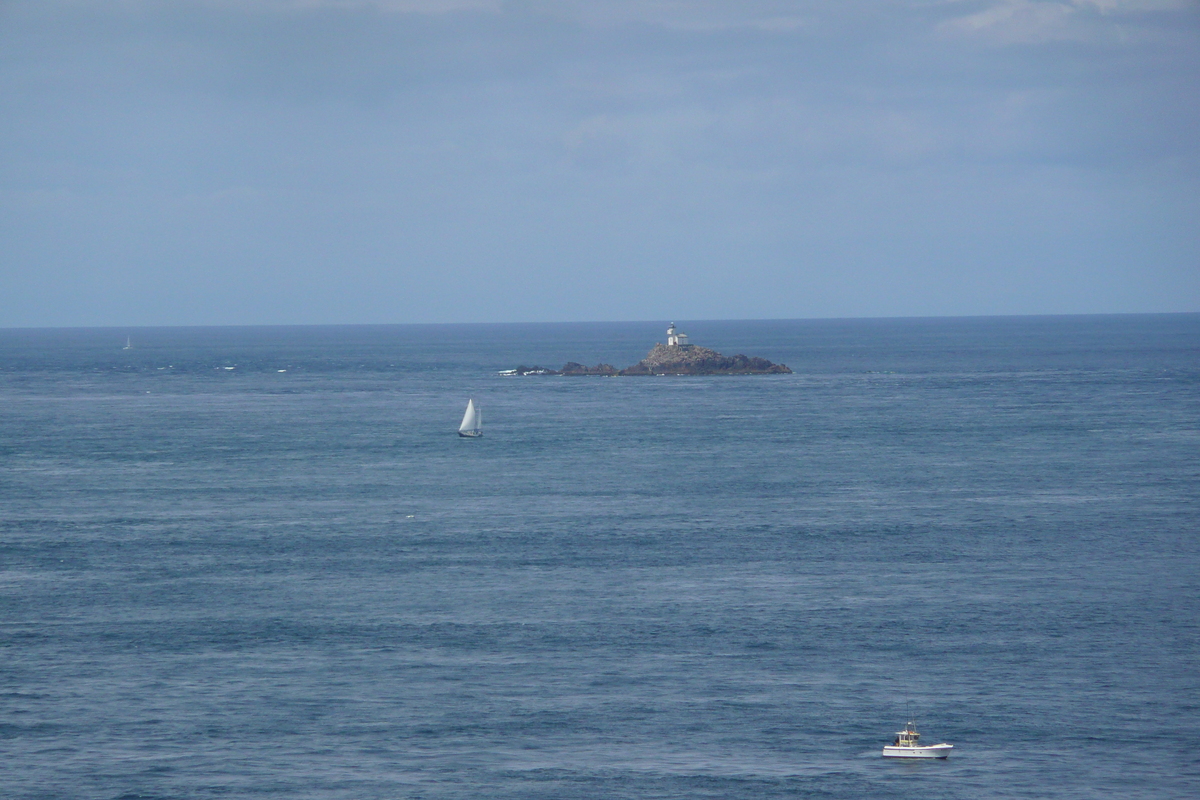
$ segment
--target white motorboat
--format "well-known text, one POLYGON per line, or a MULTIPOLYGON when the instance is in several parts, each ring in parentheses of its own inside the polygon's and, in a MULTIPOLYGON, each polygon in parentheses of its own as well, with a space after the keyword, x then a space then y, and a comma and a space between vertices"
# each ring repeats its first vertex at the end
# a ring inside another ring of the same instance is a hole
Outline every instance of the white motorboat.
POLYGON ((460 437, 475 438, 482 436, 482 415, 481 410, 474 405, 473 399, 469 399, 467 407, 461 424, 458 433, 460 437))
POLYGON ((930 745, 923 745, 919 743, 920 734, 916 731, 915 722, 909 721, 906 725, 904 730, 897 732, 894 742, 890 745, 884 746, 882 755, 886 757, 911 758, 947 758, 953 749, 953 745, 945 743, 930 745))

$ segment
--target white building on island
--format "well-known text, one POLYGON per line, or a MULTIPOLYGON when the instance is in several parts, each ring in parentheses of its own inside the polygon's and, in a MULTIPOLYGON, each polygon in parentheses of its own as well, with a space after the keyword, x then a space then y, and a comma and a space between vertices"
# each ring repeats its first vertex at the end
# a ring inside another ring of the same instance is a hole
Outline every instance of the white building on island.
POLYGON ((667 331, 667 345, 672 347, 677 346, 688 346, 688 341, 687 333, 678 332, 673 321, 667 331))

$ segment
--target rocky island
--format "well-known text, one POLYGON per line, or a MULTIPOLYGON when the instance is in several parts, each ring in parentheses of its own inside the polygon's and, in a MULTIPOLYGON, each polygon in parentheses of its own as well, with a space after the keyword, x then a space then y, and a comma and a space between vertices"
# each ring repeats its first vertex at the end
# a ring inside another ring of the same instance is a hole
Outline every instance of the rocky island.
POLYGON ((632 366, 619 370, 608 363, 589 367, 575 362, 568 362, 559 370, 523 366, 513 370, 501 371, 501 375, 626 376, 669 375, 727 375, 788 374, 792 372, 786 365, 773 363, 765 359, 743 355, 725 356, 717 351, 688 343, 686 334, 677 331, 673 322, 667 331, 668 337, 667 344, 657 343, 644 359, 632 366))

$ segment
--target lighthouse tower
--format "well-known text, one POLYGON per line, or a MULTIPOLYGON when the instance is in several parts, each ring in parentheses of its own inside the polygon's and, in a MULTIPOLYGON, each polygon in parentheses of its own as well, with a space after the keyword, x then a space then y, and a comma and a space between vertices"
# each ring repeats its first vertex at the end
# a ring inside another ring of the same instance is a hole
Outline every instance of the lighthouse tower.
POLYGON ((685 347, 689 344, 687 334, 676 330, 675 323, 672 322, 667 331, 667 345, 673 347, 685 347))

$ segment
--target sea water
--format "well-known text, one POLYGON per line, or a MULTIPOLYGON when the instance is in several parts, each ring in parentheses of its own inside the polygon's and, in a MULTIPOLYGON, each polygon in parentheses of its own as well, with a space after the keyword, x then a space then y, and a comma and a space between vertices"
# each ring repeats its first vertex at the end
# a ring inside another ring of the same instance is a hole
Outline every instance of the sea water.
POLYGON ((697 344, 786 363, 795 374, 751 377, 501 378, 496 371, 519 365, 634 364, 666 331, 662 323, 0 331, 0 795, 6 798, 1188 798, 1200 795, 1200 315, 679 323, 697 344), (956 745, 948 762, 896 762, 879 754, 911 715, 928 741, 956 745), (485 436, 473 441, 455 435, 468 397, 484 410, 485 436))

